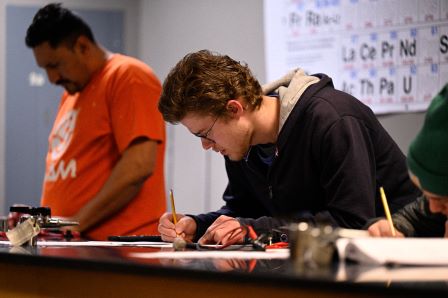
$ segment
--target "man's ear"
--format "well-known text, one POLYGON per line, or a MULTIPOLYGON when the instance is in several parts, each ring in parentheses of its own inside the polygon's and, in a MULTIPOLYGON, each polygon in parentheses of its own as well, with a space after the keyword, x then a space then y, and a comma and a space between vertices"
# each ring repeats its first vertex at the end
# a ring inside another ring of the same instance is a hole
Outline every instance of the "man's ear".
POLYGON ((75 45, 76 50, 83 55, 86 55, 90 50, 91 45, 91 41, 86 37, 82 35, 77 38, 75 45))
POLYGON ((232 118, 235 117, 240 117, 244 111, 244 109, 241 103, 237 100, 233 99, 234 100, 229 100, 226 105, 226 109, 228 113, 232 118))

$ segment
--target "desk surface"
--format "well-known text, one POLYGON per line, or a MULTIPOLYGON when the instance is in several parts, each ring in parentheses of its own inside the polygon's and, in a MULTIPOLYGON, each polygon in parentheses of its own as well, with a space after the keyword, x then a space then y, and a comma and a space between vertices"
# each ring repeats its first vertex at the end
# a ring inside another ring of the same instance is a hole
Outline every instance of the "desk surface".
POLYGON ((275 297, 341 297, 361 297, 396 296, 415 297, 425 295, 448 296, 448 268, 444 267, 439 268, 411 267, 401 268, 365 267, 354 264, 347 265, 343 264, 323 269, 300 268, 288 259, 239 260, 225 259, 147 259, 134 257, 134 252, 157 252, 162 248, 133 247, 43 247, 11 247, 0 244, 0 297, 129 297, 177 297, 181 296, 210 297, 239 297, 263 297, 275 295, 275 297))

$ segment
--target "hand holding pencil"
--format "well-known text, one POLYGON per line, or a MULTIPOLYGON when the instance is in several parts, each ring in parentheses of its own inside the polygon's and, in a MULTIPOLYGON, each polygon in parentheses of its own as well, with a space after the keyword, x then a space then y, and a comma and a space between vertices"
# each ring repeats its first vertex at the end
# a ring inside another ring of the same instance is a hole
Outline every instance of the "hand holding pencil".
POLYGON ((197 227, 196 223, 193 218, 182 214, 177 213, 175 209, 174 198, 173 193, 171 189, 170 193, 171 211, 164 214, 160 217, 159 222, 158 230, 161 236, 163 241, 172 242, 179 236, 188 241, 192 241, 195 236, 197 227))
POLYGON ((387 201, 386 195, 383 187, 380 187, 380 194, 385 213, 387 219, 382 219, 371 225, 368 229, 370 236, 377 237, 405 237, 401 232, 395 230, 392 218, 387 201))
POLYGON ((397 230, 395 230, 395 236, 392 235, 392 232, 390 228, 389 222, 385 219, 381 219, 373 224, 368 228, 368 232, 371 237, 390 237, 403 238, 405 237, 402 233, 397 230))

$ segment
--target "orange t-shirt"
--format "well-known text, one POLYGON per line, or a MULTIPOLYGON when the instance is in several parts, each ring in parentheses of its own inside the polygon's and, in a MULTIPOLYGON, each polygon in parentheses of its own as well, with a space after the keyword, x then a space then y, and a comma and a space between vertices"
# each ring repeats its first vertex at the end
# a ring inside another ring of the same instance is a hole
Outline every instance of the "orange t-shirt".
POLYGON ((65 92, 62 97, 58 113, 49 137, 49 148, 46 160, 46 169, 41 205, 51 207, 52 215, 67 217, 73 216, 100 191, 123 152, 135 138, 145 137, 158 142, 157 158, 154 172, 146 181, 137 196, 120 211, 89 230, 85 235, 92 239, 104 240, 110 235, 151 234, 157 233, 158 219, 166 209, 164 175, 165 127, 163 119, 156 106, 161 93, 161 86, 160 82, 149 67, 136 59, 115 53, 81 92, 71 95, 65 92))

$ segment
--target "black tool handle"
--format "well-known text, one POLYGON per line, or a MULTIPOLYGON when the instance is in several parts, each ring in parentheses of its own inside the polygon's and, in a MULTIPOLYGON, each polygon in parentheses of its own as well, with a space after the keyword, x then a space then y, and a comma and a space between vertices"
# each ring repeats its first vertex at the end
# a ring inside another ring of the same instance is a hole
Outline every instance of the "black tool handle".
POLYGON ((10 212, 15 212, 27 214, 32 215, 51 216, 51 209, 48 207, 39 207, 21 206, 11 206, 10 208, 10 212))

